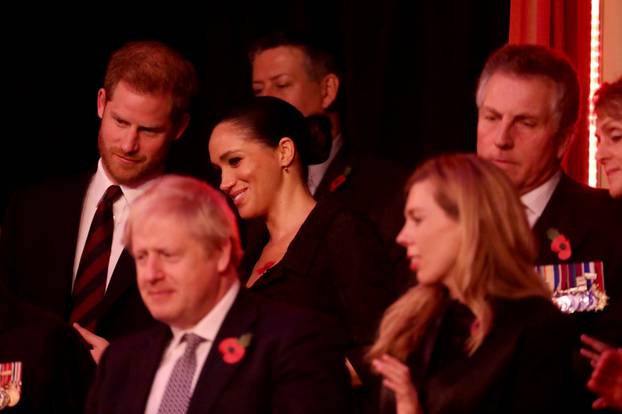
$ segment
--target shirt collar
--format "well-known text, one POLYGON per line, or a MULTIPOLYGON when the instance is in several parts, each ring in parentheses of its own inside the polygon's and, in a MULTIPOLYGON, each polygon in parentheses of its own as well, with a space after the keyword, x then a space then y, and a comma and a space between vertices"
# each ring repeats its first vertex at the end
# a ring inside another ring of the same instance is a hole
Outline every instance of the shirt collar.
POLYGON ((145 183, 137 187, 131 188, 124 185, 120 185, 114 182, 108 175, 104 168, 102 160, 100 157, 98 164, 97 170, 92 182, 93 193, 99 201, 110 185, 119 185, 121 188, 123 193, 123 197, 130 206, 138 196, 142 194, 147 183, 145 183))
POLYGON ((323 163, 319 164, 310 165, 308 168, 308 185, 310 190, 313 195, 324 176, 330 164, 343 144, 343 141, 341 133, 339 133, 332 139, 331 148, 328 158, 323 163))
POLYGON ((545 182, 536 188, 528 192, 521 196, 521 201, 527 209, 527 213, 530 225, 533 226, 537 220, 542 214, 561 178, 561 171, 560 170, 545 182))
POLYGON ((196 325, 188 329, 181 329, 171 326, 170 328, 172 332, 173 336, 172 342, 175 346, 179 345, 182 338, 186 333, 193 333, 211 342, 213 342, 225 318, 233 304, 240 289, 240 283, 237 279, 234 283, 219 301, 196 325))
POLYGON ((335 157, 337 153, 342 146, 343 145, 343 141, 341 133, 339 133, 332 139, 331 148, 328 158, 324 163, 320 164, 321 165, 325 167, 325 171, 328 167, 328 166, 332 161, 335 157))

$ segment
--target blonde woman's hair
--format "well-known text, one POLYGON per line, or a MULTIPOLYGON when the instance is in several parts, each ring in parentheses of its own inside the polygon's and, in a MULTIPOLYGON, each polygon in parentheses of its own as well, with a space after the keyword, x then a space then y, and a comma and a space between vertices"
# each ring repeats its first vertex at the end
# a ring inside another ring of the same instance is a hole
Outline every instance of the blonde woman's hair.
MULTIPOLYGON (((515 299, 533 296, 550 297, 550 291, 534 271, 535 247, 523 206, 515 189, 505 174, 492 164, 471 154, 442 155, 427 161, 416 170, 409 180, 407 187, 411 192, 415 184, 426 181, 433 185, 435 192, 430 195, 448 216, 460 225, 461 243, 455 266, 457 298, 471 310, 477 320, 465 346, 470 355, 481 345, 491 328, 494 315, 488 299, 493 297, 515 299)), ((419 285, 410 289, 385 312, 379 331, 379 336, 369 353, 369 359, 387 353, 403 360, 418 347, 430 323, 436 316, 447 294, 445 287, 440 283, 432 285, 419 285)))
POLYGON ((132 231, 134 224, 142 218, 157 214, 164 214, 173 218, 178 221, 179 225, 186 225, 189 232, 194 238, 203 243, 209 253, 224 246, 227 242, 231 242, 231 250, 230 265, 237 269, 243 253, 236 219, 223 194, 207 184, 194 178, 169 174, 162 176, 152 181, 141 195, 132 203, 124 234, 124 244, 132 253, 132 231))
POLYGON ((594 99, 594 108, 597 115, 599 117, 609 116, 615 119, 622 120, 622 77, 621 77, 612 83, 603 83, 596 93, 594 99))

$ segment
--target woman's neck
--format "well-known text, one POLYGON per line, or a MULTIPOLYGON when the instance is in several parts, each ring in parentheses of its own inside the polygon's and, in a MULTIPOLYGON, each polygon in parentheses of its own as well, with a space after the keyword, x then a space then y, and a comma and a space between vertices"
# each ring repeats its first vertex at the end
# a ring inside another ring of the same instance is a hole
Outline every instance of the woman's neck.
POLYGON ((316 202, 307 189, 306 185, 302 184, 288 189, 284 189, 271 207, 266 217, 266 224, 272 241, 278 241, 285 238, 293 238, 308 216, 315 206, 316 202))
POLYGON ((457 275, 457 270, 454 268, 442 281, 443 285, 448 289, 450 297, 464 304, 464 298, 458 286, 457 279, 456 273, 457 275))

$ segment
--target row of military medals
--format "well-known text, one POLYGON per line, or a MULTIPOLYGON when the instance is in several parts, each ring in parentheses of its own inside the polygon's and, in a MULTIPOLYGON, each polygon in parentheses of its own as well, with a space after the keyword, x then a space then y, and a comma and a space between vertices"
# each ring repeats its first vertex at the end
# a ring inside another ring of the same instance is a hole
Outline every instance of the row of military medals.
POLYGON ((22 366, 21 362, 13 362, 9 363, 0 363, 0 411, 6 408, 15 406, 20 400, 22 381, 22 366))
POLYGON ((608 300, 606 293, 595 283, 597 276, 595 273, 586 273, 582 276, 577 277, 577 285, 568 289, 559 289, 554 292, 553 297, 553 301, 559 308, 562 312, 567 313, 602 310, 606 307, 608 300))

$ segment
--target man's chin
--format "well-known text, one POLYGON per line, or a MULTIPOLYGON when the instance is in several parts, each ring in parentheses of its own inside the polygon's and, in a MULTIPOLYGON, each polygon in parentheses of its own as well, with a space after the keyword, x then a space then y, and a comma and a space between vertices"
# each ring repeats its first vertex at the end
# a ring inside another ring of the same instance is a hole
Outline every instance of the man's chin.
POLYGON ((120 168, 115 168, 110 171, 111 178, 118 184, 129 187, 137 187, 143 184, 155 175, 144 170, 136 168, 132 169, 120 168))
POLYGON ((516 184, 514 176, 514 169, 510 164, 503 162, 492 160, 490 160, 490 162, 503 172, 516 184))
POLYGON ((618 199, 622 199, 622 184, 619 183, 617 186, 611 186, 609 190, 610 193, 612 197, 618 199))

